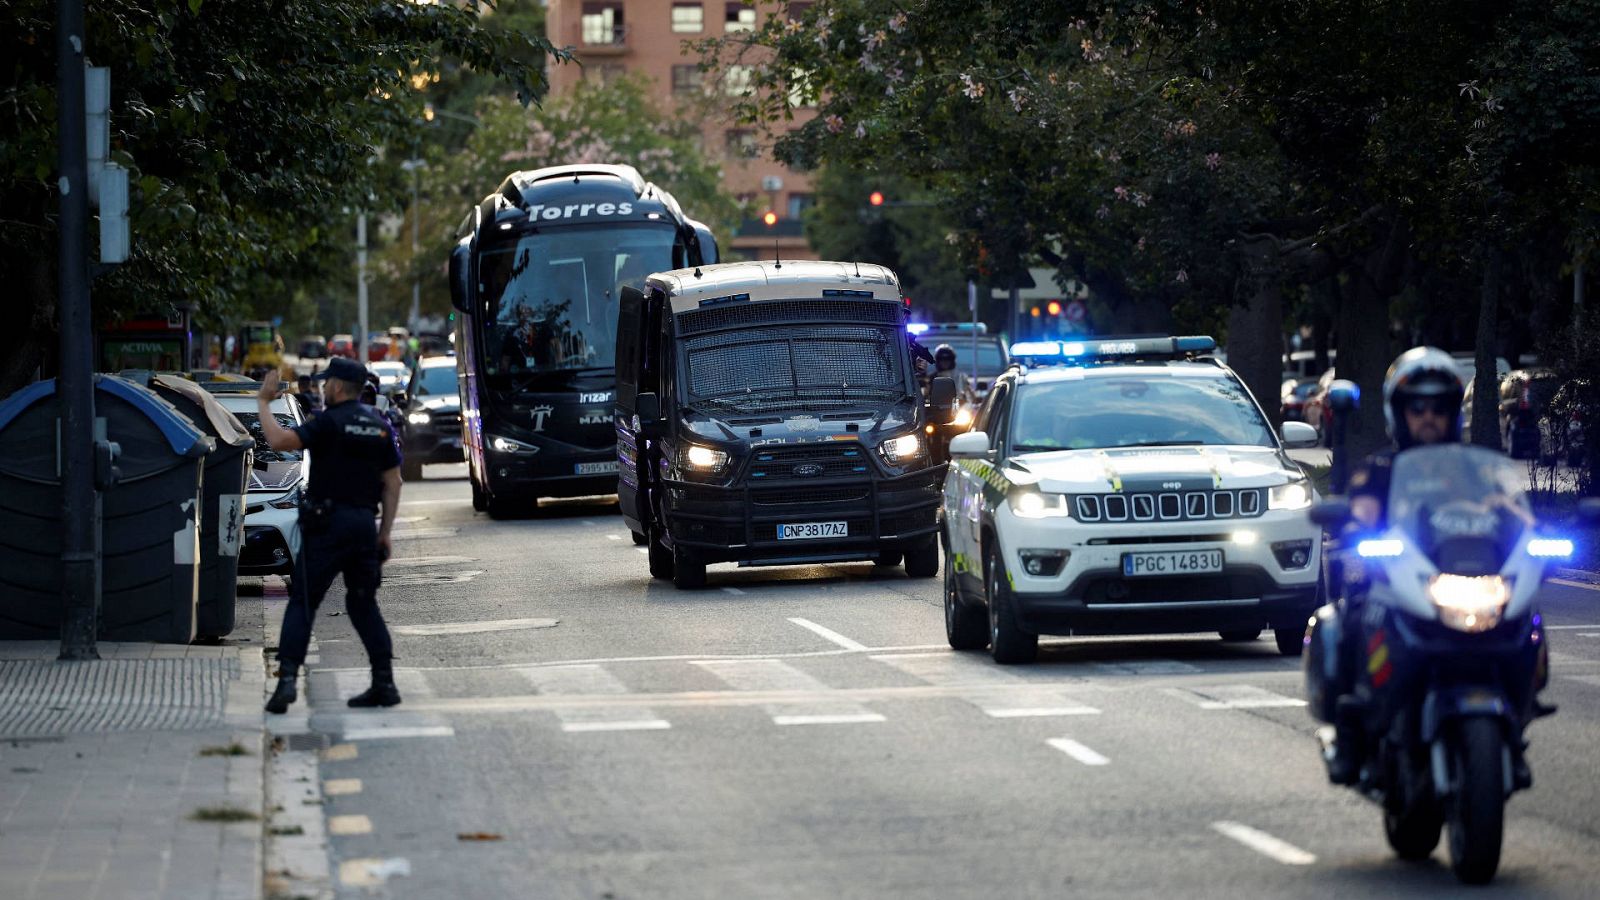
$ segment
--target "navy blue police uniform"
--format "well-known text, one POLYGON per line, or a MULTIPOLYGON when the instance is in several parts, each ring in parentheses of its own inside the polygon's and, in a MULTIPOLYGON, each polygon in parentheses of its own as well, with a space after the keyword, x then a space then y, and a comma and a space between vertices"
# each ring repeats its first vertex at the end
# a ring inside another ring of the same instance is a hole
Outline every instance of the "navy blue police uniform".
POLYGON ((302 549, 296 564, 297 588, 285 616, 278 657, 283 671, 291 673, 304 662, 316 610, 336 576, 343 574, 348 614, 364 646, 375 674, 392 672, 392 642, 376 601, 383 560, 379 547, 376 519, 383 492, 383 474, 401 462, 389 424, 378 411, 357 401, 349 400, 330 406, 308 422, 293 429, 312 459, 309 487, 300 514, 302 549))

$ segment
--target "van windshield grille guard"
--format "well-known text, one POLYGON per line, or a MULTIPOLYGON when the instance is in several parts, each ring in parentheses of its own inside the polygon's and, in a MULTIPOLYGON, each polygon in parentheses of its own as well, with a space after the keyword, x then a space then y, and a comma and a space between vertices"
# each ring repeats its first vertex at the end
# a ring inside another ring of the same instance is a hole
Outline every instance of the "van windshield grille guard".
POLYGON ((912 394, 904 373, 904 342, 897 327, 813 322, 802 325, 781 325, 702 335, 683 340, 690 402, 696 405, 717 406, 745 414, 778 409, 826 409, 896 401, 912 394))
POLYGON ((806 300, 781 300, 739 303, 686 311, 676 315, 677 332, 681 337, 756 325, 793 324, 854 323, 903 327, 904 308, 898 303, 889 301, 810 299, 806 300))

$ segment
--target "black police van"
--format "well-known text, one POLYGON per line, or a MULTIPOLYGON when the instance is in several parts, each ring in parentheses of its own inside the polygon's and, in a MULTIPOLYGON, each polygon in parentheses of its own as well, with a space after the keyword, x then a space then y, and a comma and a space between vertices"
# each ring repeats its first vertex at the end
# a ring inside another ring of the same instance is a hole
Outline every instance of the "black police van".
POLYGON ((615 431, 612 422, 617 315, 622 285, 640 287, 651 272, 717 262, 717 246, 707 227, 686 217, 672 196, 644 180, 632 166, 568 165, 514 173, 465 217, 450 262, 451 299, 456 309, 456 345, 464 452, 468 461, 474 508, 498 517, 529 512, 540 498, 612 493, 617 481, 615 431))
POLYGON ((904 302, 894 273, 877 265, 774 260, 685 268, 651 275, 642 291, 624 288, 618 326, 616 432, 621 510, 631 530, 648 541, 651 574, 686 589, 704 586, 707 563, 734 561, 746 566, 870 560, 887 567, 901 562, 913 577, 931 577, 938 571, 937 518, 945 466, 931 463, 924 427, 952 415, 955 387, 948 377, 935 380, 925 405, 908 348, 904 302))

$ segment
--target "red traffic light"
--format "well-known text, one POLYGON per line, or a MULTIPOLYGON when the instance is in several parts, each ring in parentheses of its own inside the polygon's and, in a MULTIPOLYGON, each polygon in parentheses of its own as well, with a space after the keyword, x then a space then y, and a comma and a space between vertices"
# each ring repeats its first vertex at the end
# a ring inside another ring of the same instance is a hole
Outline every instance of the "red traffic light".
POLYGON ((883 205, 885 197, 881 191, 873 191, 869 196, 869 203, 873 206, 879 206, 883 205))
POLYGON ((1039 307, 1035 306, 1032 307, 1030 312, 1032 317, 1037 318, 1041 315, 1041 311, 1039 307))
POLYGON ((1057 301, 1053 300, 1048 303, 1046 308, 1049 315, 1054 316, 1059 315, 1062 309, 1061 304, 1057 301))
POLYGON ((773 226, 777 223, 778 218, 775 212, 769 211, 764 214, 762 220, 767 227, 773 226))

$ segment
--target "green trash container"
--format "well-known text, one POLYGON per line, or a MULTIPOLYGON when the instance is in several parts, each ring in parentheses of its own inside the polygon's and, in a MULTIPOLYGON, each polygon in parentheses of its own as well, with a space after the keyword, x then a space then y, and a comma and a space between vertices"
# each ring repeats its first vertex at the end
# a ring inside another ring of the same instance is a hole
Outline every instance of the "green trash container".
MULTIPOLYGON (((213 441, 153 392, 114 375, 94 376, 96 418, 105 420, 108 439, 120 445, 119 483, 102 494, 102 598, 98 636, 101 640, 188 643, 194 637, 199 571, 199 524, 204 459, 213 441)), ((29 385, 0 404, 0 639, 59 639, 62 615, 61 548, 63 498, 58 454, 59 412, 54 379, 29 385)))
POLYGON ((138 373, 132 379, 143 384, 172 405, 200 430, 214 439, 214 448, 205 458, 202 512, 200 523, 200 577, 196 619, 196 637, 220 638, 234 630, 239 559, 244 535, 245 501, 255 440, 234 415, 198 384, 179 375, 138 373))

